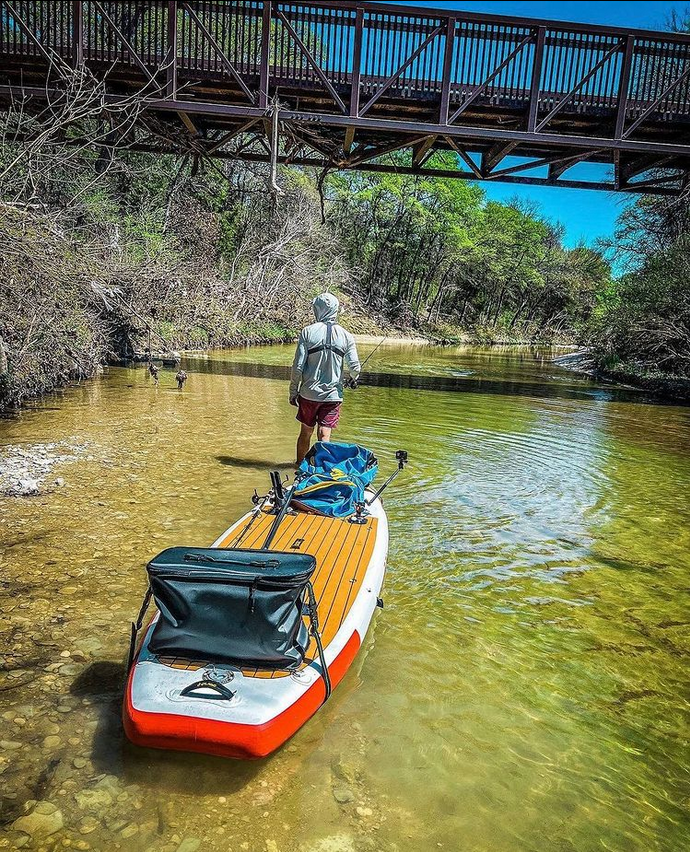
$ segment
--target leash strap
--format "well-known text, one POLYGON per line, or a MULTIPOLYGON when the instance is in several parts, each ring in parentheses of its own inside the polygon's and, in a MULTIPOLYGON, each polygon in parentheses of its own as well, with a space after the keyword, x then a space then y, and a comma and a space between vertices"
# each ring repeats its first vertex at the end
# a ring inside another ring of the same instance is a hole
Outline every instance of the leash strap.
POLYGON ((134 661, 137 637, 143 623, 144 618, 150 604, 152 596, 152 589, 148 587, 143 600, 136 622, 131 623, 130 643, 127 666, 127 672, 129 672, 134 661))

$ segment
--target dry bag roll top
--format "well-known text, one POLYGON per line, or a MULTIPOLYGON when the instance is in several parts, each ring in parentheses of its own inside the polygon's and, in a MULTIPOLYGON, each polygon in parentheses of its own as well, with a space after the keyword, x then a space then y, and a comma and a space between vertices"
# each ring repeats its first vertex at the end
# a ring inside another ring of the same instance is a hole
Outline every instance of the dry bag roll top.
POLYGON ((289 668, 302 664, 309 642, 309 633, 303 618, 306 612, 306 589, 317 564, 314 557, 307 554, 208 548, 174 547, 163 551, 147 565, 150 587, 160 614, 149 644, 152 654, 267 668, 289 668))

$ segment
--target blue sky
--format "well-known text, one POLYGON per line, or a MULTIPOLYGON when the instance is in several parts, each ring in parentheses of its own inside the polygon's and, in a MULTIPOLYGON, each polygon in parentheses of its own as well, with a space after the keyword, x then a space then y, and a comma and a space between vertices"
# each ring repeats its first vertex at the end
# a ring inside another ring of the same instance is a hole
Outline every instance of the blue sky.
MULTIPOLYGON (((428 3, 396 0, 396 3, 421 7, 456 9, 467 11, 594 23, 604 25, 621 25, 638 28, 663 30, 669 15, 675 10, 681 13, 690 7, 690 2, 665 2, 609 0, 598 2, 576 2, 544 2, 544 0, 505 2, 445 2, 438 0, 428 3)), ((582 241, 592 245, 598 238, 610 236, 613 232, 616 220, 626 203, 631 203, 631 197, 609 192, 530 186, 520 186, 483 182, 482 186, 490 199, 505 200, 516 197, 537 202, 545 215, 550 219, 561 222, 566 228, 565 242, 569 245, 576 245, 582 241)))

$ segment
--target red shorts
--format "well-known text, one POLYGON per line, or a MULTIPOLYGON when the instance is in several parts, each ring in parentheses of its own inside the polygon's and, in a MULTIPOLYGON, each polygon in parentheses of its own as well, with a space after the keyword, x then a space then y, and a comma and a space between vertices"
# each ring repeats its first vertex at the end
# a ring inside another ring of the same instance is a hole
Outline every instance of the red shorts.
POLYGON ((339 421, 341 402, 337 401, 331 402, 321 402, 309 400, 299 396, 298 399, 298 412, 295 418, 300 422, 313 428, 316 424, 333 429, 337 427, 339 421))

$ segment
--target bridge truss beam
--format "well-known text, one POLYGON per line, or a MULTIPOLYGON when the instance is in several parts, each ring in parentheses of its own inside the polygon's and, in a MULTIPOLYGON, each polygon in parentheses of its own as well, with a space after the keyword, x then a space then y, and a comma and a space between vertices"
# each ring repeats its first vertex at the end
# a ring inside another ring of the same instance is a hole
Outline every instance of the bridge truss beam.
POLYGON ((335 169, 362 169, 509 182, 667 194, 682 192, 690 174, 690 38, 682 35, 344 0, 308 0, 299 4, 257 0, 0 0, 0 106, 19 100, 37 109, 61 89, 54 73, 55 62, 82 63, 107 80, 108 98, 141 91, 145 108, 131 147, 160 152, 191 152, 197 157, 235 157, 258 161, 270 157, 272 121, 279 124, 278 160, 335 169), (584 175, 581 163, 600 166, 584 175), (562 177, 575 168, 578 176, 562 177))

